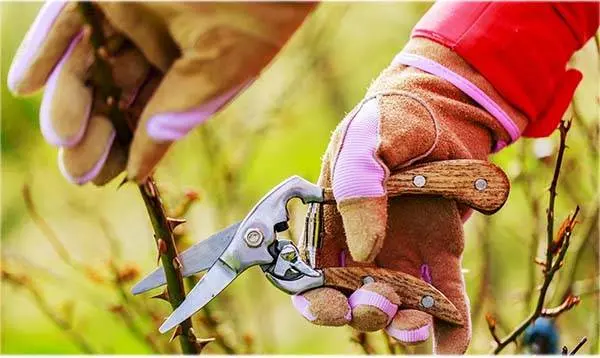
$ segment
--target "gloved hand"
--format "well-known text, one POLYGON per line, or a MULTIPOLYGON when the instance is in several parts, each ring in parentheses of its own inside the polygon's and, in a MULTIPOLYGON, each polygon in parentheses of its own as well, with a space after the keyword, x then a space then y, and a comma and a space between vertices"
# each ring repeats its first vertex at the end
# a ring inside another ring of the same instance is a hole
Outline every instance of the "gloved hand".
POLYGON ((29 94, 46 85, 40 112, 40 126, 46 140, 59 148, 59 168, 72 183, 83 184, 90 181, 100 185, 107 182, 127 167, 128 178, 141 181, 146 178, 173 142, 210 117, 253 81, 286 42, 314 7, 314 3, 191 3, 173 2, 161 3, 99 2, 94 4, 104 13, 103 27, 106 35, 116 47, 109 54, 115 82, 123 91, 121 106, 138 108, 139 122, 128 154, 115 142, 115 131, 107 117, 97 91, 88 82, 94 57, 88 31, 83 31, 83 18, 75 2, 51 2, 44 5, 21 45, 9 71, 8 84, 13 93, 21 95, 29 94), (123 43, 118 40, 118 33, 129 39, 123 43))
POLYGON ((464 247, 462 221, 468 210, 447 199, 408 196, 390 199, 386 196, 385 183, 389 173, 417 163, 455 159, 486 159, 490 152, 513 140, 526 125, 524 117, 506 104, 489 83, 451 50, 425 39, 414 38, 372 84, 363 100, 348 114, 335 131, 324 157, 319 183, 324 187, 332 187, 338 208, 324 207, 324 235, 322 248, 317 252, 316 265, 320 267, 358 266, 375 266, 404 272, 429 282, 450 299, 464 317, 465 325, 460 327, 432 319, 428 314, 414 310, 398 310, 399 300, 392 287, 380 282, 367 283, 349 297, 331 288, 318 288, 293 297, 293 305, 310 321, 318 325, 339 326, 347 324, 361 331, 375 331, 385 328, 388 334, 403 343, 413 344, 429 340, 431 327, 435 333, 434 350, 438 353, 463 353, 467 349, 471 334, 468 299, 461 270, 461 258, 464 247))

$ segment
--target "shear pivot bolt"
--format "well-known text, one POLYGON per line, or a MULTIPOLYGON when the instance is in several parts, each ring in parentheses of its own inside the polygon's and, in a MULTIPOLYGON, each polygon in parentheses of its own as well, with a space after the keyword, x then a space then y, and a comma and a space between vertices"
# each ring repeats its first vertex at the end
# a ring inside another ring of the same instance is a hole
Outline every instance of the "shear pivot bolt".
POLYGON ((256 247, 260 246, 264 238, 264 237, 263 233, 258 229, 254 229, 254 228, 248 230, 245 235, 244 238, 245 241, 249 247, 256 247))
POLYGON ((426 183, 426 178, 422 175, 417 175, 413 177, 413 184, 417 187, 423 187, 426 183))
POLYGON ((434 300, 432 296, 426 295, 421 298, 421 305, 426 308, 430 308, 434 306, 434 300))
POLYGON ((478 178, 474 183, 475 188, 479 191, 483 191, 487 188, 488 184, 486 180, 482 178, 478 178))

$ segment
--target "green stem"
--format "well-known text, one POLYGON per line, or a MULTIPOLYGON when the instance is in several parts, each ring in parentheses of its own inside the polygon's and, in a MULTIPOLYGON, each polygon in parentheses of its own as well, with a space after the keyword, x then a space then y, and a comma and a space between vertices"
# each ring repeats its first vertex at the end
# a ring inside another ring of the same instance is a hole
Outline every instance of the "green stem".
MULTIPOLYGON (((117 133, 117 139, 124 148, 128 148, 132 135, 132 131, 124 114, 119 107, 119 102, 122 90, 116 86, 112 78, 112 70, 105 58, 108 50, 101 23, 102 15, 90 2, 79 2, 78 7, 87 24, 91 28, 90 41, 95 50, 95 60, 92 71, 92 80, 95 87, 104 98, 109 108, 109 117, 117 133)), ((139 190, 147 210, 154 232, 154 237, 159 248, 162 265, 165 272, 170 304, 174 311, 185 299, 185 293, 183 280, 178 267, 175 267, 175 262, 178 255, 171 226, 168 221, 158 190, 152 178, 150 176, 145 183, 138 185, 139 190)), ((192 322, 189 318, 181 323, 182 333, 178 336, 183 354, 199 354, 200 350, 193 335, 192 322)))
MULTIPOLYGON (((164 243, 164 250, 160 256, 162 264, 166 277, 169 301, 174 311, 185 299, 185 293, 183 280, 179 268, 174 266, 177 256, 177 252, 173 233, 170 226, 162 204, 158 190, 152 178, 149 178, 145 184, 139 185, 139 190, 144 202, 154 230, 154 236, 158 246, 161 239, 164 243)), ((184 320, 181 324, 183 334, 179 335, 179 339, 183 353, 188 354, 198 354, 199 352, 194 341, 190 339, 190 331, 192 324, 191 318, 184 320)))

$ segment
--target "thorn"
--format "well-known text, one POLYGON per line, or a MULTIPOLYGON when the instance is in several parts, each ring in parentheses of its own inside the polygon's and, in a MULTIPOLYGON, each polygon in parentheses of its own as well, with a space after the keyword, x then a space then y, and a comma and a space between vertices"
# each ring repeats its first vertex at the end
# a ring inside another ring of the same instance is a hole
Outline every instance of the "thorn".
POLYGON ((93 29, 91 25, 86 23, 82 27, 83 35, 88 37, 92 34, 93 30, 93 29))
POLYGON ((173 230, 180 225, 186 223, 187 220, 185 219, 176 218, 172 218, 168 217, 167 220, 170 226, 171 230, 173 230))
POLYGON ((122 187, 129 182, 129 178, 126 176, 125 176, 122 181, 118 184, 117 189, 118 190, 122 187))
POLYGON ((161 293, 151 297, 151 298, 164 300, 165 301, 170 302, 170 298, 169 296, 168 289, 164 289, 161 293))
POLYGON ((195 330, 191 326, 188 330, 188 336, 191 342, 193 342, 197 339, 195 334, 195 330))
POLYGON ((109 57, 108 51, 107 51, 106 47, 102 46, 97 49, 97 55, 104 60, 107 60, 109 57))
POLYGON ((196 346, 199 352, 201 352, 204 348, 205 346, 211 342, 215 341, 215 338, 213 337, 209 338, 196 338, 194 343, 196 346))
POLYGON ((171 336, 169 340, 169 343, 173 342, 175 339, 176 338, 182 334, 183 330, 181 325, 178 325, 176 329, 171 336))
POLYGON ((143 184, 143 187, 147 195, 153 198, 157 197, 156 196, 156 191, 154 188, 154 187, 151 182, 147 181, 143 184))
POLYGON ((173 265, 176 270, 181 270, 179 269, 183 266, 178 256, 176 256, 173 260, 173 265))
POLYGON ((158 239, 157 243, 158 249, 157 258, 157 262, 156 264, 158 265, 160 261, 161 255, 165 254, 167 251, 167 246, 166 242, 162 239, 158 239))

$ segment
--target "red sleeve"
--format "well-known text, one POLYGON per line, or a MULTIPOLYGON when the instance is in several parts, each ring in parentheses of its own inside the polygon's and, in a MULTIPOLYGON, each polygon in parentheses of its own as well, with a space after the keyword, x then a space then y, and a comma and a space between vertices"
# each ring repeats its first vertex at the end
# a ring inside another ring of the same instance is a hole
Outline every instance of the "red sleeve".
POLYGON ((548 136, 557 126, 565 111, 582 76, 578 70, 567 70, 566 65, 572 54, 583 46, 597 31, 599 24, 599 3, 561 2, 523 3, 509 2, 436 2, 413 30, 413 36, 425 37, 448 47, 457 53, 486 78, 508 102, 527 116, 529 124, 522 135, 532 137, 548 136))

